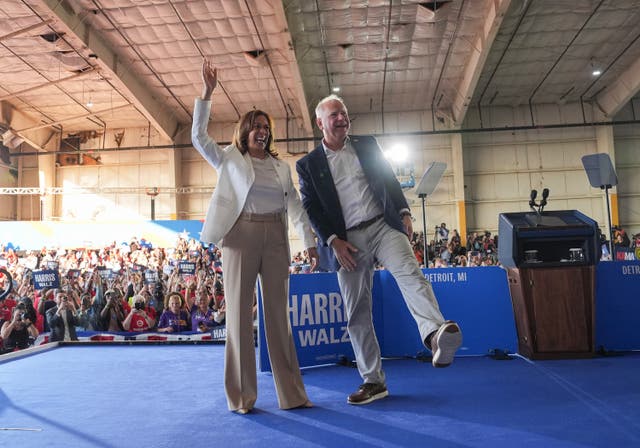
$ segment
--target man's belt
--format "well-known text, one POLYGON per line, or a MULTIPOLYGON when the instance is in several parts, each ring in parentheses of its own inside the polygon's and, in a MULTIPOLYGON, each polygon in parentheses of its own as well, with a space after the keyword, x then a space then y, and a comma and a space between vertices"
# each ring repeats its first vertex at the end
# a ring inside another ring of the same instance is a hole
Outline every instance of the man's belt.
POLYGON ((380 214, 370 219, 363 221, 358 224, 347 229, 347 231, 357 230, 361 230, 366 228, 373 224, 384 217, 384 214, 380 214))

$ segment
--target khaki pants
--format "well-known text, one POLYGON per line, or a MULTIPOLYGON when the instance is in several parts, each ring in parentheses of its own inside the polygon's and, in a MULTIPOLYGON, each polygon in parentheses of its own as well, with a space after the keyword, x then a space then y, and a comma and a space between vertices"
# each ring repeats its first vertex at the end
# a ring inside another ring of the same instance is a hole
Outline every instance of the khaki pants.
POLYGON ((308 400, 302 380, 288 316, 289 255, 284 214, 279 213, 260 215, 243 213, 224 239, 222 248, 226 309, 225 388, 229 410, 253 408, 257 397, 257 380, 252 309, 257 276, 260 275, 266 338, 279 407, 285 409, 301 406, 308 400))
POLYGON ((416 322, 422 342, 431 333, 439 328, 445 322, 431 285, 424 277, 406 235, 390 227, 382 219, 364 229, 348 231, 348 241, 359 249, 353 256, 357 263, 356 269, 349 272, 342 268, 338 272, 337 276, 348 317, 348 329, 359 372, 365 382, 385 384, 385 375, 382 369, 381 354, 372 319, 372 286, 375 260, 379 261, 394 277, 410 312, 416 322))

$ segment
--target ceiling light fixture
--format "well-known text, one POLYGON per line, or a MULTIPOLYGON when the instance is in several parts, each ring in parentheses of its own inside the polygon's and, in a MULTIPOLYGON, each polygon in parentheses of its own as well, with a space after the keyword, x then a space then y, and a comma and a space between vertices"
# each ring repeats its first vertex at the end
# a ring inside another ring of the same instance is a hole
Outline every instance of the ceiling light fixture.
POLYGON ((592 58, 590 61, 590 65, 591 75, 595 77, 599 76, 603 73, 602 72, 595 60, 592 58))
POLYGON ((407 146, 403 143, 396 143, 388 150, 384 151, 384 155, 387 159, 397 163, 402 163, 406 161, 408 157, 408 150, 407 146))
POLYGON ((337 87, 333 87, 332 90, 335 93, 341 92, 339 91, 341 90, 340 87, 336 86, 337 87))

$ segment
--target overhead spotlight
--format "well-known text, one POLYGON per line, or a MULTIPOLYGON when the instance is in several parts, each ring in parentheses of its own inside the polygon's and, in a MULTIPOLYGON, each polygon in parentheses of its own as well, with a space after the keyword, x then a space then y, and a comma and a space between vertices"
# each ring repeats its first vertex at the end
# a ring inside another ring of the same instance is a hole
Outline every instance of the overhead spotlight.
POLYGON ((341 88, 337 86, 336 86, 332 88, 332 90, 335 94, 336 93, 340 92, 341 88))
POLYGON ((390 160, 394 162, 401 163, 407 160, 408 154, 408 149, 406 145, 401 143, 397 143, 389 150, 384 152, 385 157, 390 160))
POLYGON ((590 68, 592 76, 597 77, 595 76, 599 76, 603 73, 602 72, 595 60, 592 58, 590 61, 590 68))

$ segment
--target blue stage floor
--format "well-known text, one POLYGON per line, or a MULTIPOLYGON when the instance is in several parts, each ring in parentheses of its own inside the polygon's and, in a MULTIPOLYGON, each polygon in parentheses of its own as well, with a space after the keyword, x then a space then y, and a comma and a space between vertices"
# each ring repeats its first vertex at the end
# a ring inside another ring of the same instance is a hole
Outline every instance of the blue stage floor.
POLYGON ((224 345, 148 345, 104 346, 65 346, 0 364, 0 446, 13 448, 50 447, 313 447, 537 447, 640 447, 640 353, 583 360, 531 361, 518 357, 501 361, 486 357, 459 357, 449 369, 433 369, 430 364, 410 359, 383 361, 391 397, 364 406, 346 405, 346 397, 361 383, 356 369, 340 366, 305 369, 304 380, 315 408, 286 411, 278 410, 271 375, 259 373, 259 397, 254 412, 243 417, 227 411, 222 382, 224 345))

